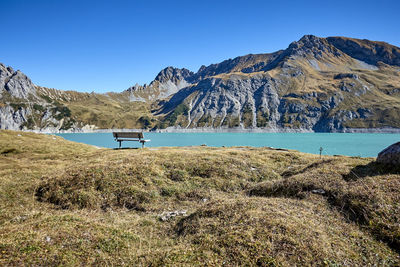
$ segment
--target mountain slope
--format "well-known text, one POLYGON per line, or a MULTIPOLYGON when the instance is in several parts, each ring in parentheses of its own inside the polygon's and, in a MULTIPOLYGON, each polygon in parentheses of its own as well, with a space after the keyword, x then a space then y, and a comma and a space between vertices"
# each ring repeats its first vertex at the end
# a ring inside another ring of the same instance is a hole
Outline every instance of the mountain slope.
POLYGON ((100 128, 140 128, 152 126, 154 120, 150 112, 150 104, 137 102, 133 105, 127 92, 119 93, 95 94, 97 93, 81 93, 73 91, 64 91, 42 87, 34 85, 30 79, 20 71, 15 71, 11 68, 0 64, 0 129, 29 130, 45 131, 49 132, 90 130, 100 128))
POLYGON ((400 48, 396 47, 384 42, 380 42, 342 37, 329 37, 325 39, 331 44, 337 48, 344 52, 350 56, 357 59, 362 60, 370 64, 374 64, 375 65, 380 62, 391 65, 400 66, 400 48))
MULTIPOLYGON (((227 127, 281 129, 299 129, 319 131, 341 131, 352 128, 400 127, 400 69, 395 65, 398 60, 398 48, 378 42, 374 47, 369 40, 358 55, 350 48, 344 50, 337 38, 320 38, 313 36, 305 36, 297 42, 293 42, 286 50, 268 55, 251 55, 237 58, 228 62, 236 62, 235 66, 226 62, 202 68, 191 78, 197 82, 175 94, 157 113, 166 116, 169 125, 178 125, 185 128, 200 127, 227 127), (385 47, 382 53, 380 47, 385 47), (393 51, 390 55, 387 51, 393 51)), ((360 40, 348 39, 355 43, 360 40)))
POLYGON ((14 71, 11 67, 7 67, 0 63, 0 129, 31 129, 44 128, 50 130, 57 130, 71 128, 75 122, 70 117, 70 110, 58 102, 52 104, 48 97, 44 98, 38 88, 26 75, 19 71, 14 71))

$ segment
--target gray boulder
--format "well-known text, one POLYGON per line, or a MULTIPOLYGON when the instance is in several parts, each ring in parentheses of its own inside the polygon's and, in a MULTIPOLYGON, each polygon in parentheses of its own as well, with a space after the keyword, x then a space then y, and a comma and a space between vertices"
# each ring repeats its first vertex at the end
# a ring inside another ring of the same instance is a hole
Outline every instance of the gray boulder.
POLYGON ((400 142, 398 142, 386 148, 378 154, 377 161, 377 162, 387 164, 396 165, 400 165, 400 142))

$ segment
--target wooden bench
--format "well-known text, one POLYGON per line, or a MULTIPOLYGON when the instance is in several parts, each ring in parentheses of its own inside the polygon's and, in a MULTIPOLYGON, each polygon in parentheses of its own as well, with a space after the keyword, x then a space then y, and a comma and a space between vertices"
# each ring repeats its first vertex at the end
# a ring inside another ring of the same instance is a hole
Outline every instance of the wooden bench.
POLYGON ((113 132, 114 139, 118 142, 119 142, 119 148, 121 148, 121 145, 122 141, 137 141, 141 143, 143 148, 145 143, 150 141, 152 140, 145 140, 143 134, 143 132, 113 132))

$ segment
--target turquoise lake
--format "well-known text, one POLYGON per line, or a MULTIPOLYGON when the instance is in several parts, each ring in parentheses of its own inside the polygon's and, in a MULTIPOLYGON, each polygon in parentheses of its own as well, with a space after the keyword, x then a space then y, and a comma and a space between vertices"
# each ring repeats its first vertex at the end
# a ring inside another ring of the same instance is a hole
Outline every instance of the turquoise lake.
MULTIPOLYGON (((400 134, 350 133, 155 133, 151 132, 149 133, 144 133, 145 139, 151 139, 151 142, 146 143, 146 147, 185 146, 198 146, 204 144, 208 146, 221 147, 240 146, 267 147, 293 149, 309 153, 318 154, 321 146, 323 149, 323 154, 328 155, 342 155, 368 157, 376 157, 378 153, 386 147, 396 142, 400 142, 400 134)), ((72 141, 108 148, 117 148, 118 144, 113 138, 112 133, 66 133, 57 135, 72 141)), ((139 142, 123 142, 121 147, 140 147, 139 142)))

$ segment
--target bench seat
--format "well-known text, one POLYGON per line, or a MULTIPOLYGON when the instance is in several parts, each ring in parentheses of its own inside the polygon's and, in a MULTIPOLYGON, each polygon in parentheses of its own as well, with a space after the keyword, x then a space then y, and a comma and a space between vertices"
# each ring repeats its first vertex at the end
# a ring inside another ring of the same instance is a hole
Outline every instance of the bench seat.
POLYGON ((121 148, 121 143, 124 141, 136 141, 141 143, 143 148, 145 143, 150 141, 152 141, 148 139, 144 139, 143 132, 113 132, 114 139, 118 142, 119 142, 119 148, 121 148))

